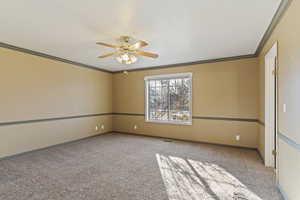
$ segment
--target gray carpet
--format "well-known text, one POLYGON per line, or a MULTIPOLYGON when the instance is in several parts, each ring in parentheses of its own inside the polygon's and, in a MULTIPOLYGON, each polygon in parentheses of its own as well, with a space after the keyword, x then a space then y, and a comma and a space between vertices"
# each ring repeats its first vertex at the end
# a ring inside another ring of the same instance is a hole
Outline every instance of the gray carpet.
POLYGON ((201 199, 224 200, 240 199, 257 200, 277 200, 282 199, 276 188, 274 176, 271 170, 265 168, 259 156, 256 151, 208 144, 201 144, 177 141, 167 142, 162 139, 140 136, 117 134, 108 134, 101 136, 90 138, 84 140, 14 157, 0 161, 0 200, 7 200, 80 200, 108 200, 112 199, 129 200, 192 200, 201 199))

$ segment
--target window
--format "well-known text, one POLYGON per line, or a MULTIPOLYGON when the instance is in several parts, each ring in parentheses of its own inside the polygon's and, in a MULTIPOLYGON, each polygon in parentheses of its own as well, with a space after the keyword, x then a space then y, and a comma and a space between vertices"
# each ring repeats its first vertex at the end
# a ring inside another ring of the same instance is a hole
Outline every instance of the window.
POLYGON ((179 73, 181 74, 162 75, 145 77, 146 111, 146 121, 155 122, 177 123, 184 124, 192 124, 192 73, 179 73))

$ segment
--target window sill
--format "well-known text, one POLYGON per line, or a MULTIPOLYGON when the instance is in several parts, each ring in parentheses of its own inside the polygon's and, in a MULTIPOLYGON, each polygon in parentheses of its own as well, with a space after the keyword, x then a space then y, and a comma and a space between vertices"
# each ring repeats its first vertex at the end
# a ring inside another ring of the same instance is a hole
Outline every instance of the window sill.
POLYGON ((182 125, 192 125, 192 121, 183 122, 177 121, 167 121, 153 120, 145 120, 145 122, 150 123, 158 123, 167 124, 182 125))

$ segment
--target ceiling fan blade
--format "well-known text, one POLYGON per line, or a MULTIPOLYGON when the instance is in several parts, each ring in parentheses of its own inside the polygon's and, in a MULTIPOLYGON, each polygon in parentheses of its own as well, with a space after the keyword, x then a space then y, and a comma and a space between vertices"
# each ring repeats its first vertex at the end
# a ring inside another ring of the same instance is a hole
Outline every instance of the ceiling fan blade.
POLYGON ((139 51, 135 51, 136 54, 149 57, 153 58, 157 58, 158 56, 158 54, 151 53, 147 52, 139 51))
POLYGON ((97 57, 100 58, 105 58, 111 56, 120 54, 122 52, 115 52, 107 54, 97 57))
POLYGON ((138 41, 138 42, 132 45, 131 44, 129 48, 133 50, 136 50, 148 45, 148 43, 144 41, 138 41))
POLYGON ((104 43, 100 42, 97 42, 96 44, 108 47, 116 49, 119 49, 119 47, 114 45, 104 43))

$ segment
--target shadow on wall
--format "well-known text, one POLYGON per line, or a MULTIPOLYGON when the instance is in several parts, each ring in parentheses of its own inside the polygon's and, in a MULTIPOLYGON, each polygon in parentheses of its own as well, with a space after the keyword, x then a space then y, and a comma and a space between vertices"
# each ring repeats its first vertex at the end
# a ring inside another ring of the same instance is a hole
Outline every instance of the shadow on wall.
POLYGON ((168 194, 169 200, 193 200, 197 199, 218 200, 263 200, 254 193, 240 181, 225 169, 216 164, 207 162, 201 162, 177 157, 167 156, 156 154, 157 160, 164 183, 168 194))

